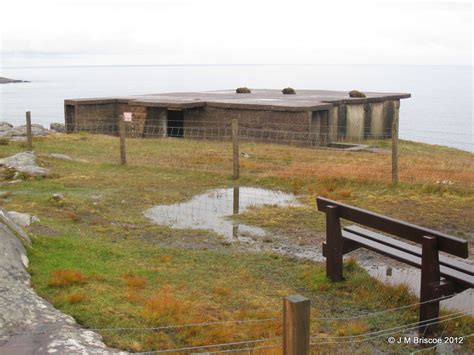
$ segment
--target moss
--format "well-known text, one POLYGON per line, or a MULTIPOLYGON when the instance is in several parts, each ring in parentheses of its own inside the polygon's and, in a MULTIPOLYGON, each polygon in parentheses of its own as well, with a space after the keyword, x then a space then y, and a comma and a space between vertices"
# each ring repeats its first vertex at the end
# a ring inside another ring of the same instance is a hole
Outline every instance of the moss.
POLYGON ((360 91, 356 90, 353 90, 349 92, 349 96, 352 98, 366 98, 366 94, 360 91))
POLYGON ((245 87, 240 87, 236 89, 236 93, 238 93, 243 94, 241 93, 250 94, 251 92, 251 90, 249 88, 245 87))
POLYGON ((296 94, 296 92, 293 88, 289 87, 285 88, 282 91, 283 94, 296 94))

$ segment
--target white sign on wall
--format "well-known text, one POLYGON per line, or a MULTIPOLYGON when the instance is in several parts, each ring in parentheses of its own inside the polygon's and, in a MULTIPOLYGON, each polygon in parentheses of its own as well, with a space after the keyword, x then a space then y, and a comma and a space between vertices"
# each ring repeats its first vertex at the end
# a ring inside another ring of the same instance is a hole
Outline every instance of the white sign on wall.
POLYGON ((124 112, 123 115, 124 121, 127 122, 132 122, 132 112, 124 112))

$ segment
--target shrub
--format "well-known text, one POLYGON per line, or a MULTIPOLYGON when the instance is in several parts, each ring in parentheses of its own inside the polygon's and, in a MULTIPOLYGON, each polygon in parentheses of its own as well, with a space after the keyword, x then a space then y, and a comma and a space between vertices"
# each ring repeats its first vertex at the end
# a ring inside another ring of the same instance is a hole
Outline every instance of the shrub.
POLYGON ((296 92, 293 88, 289 87, 285 88, 282 91, 283 94, 296 94, 296 92))
POLYGON ((366 94, 357 90, 353 90, 349 92, 349 96, 352 98, 365 98, 366 96, 366 94))
POLYGON ((68 218, 69 219, 74 222, 79 222, 80 218, 75 212, 70 211, 66 213, 66 214, 68 218))
POLYGON ((8 138, 6 138, 2 137, 1 139, 0 137, 0 145, 8 145, 10 141, 8 138))
POLYGON ((68 286, 74 284, 81 284, 85 282, 85 278, 83 274, 79 271, 75 270, 58 269, 51 272, 49 276, 48 285, 55 287, 61 287, 68 286))
POLYGON ((126 283, 128 286, 138 288, 142 288, 146 285, 147 281, 147 279, 143 277, 129 274, 124 274, 123 273, 122 278, 126 283))
POLYGON ((249 88, 245 87, 240 87, 236 89, 236 93, 241 93, 250 94, 251 92, 251 90, 249 88))
POLYGON ((162 324, 179 323, 188 312, 189 308, 189 304, 186 302, 177 298, 175 292, 171 286, 164 286, 150 297, 146 300, 142 314, 146 320, 154 324, 162 324))

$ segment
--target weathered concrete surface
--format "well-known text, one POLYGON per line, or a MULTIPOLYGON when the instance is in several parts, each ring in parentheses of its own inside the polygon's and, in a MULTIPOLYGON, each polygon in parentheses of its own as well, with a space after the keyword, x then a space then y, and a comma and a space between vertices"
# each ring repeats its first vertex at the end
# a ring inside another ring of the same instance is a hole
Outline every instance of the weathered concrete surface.
POLYGON ((7 225, 1 222, 7 220, 9 225, 14 225, 13 221, 8 217, 8 213, 0 208, 0 260, 0 354, 10 355, 23 354, 96 354, 119 353, 116 349, 107 348, 98 334, 81 328, 72 317, 63 314, 35 293, 30 286, 30 277, 26 270, 28 260, 25 248, 12 230, 7 225))
POLYGON ((0 166, 12 168, 19 172, 25 173, 31 176, 45 176, 49 174, 49 169, 41 167, 37 164, 37 158, 35 152, 22 152, 6 158, 0 159, 0 166))
POLYGON ((233 90, 224 90, 208 92, 184 92, 103 98, 73 99, 65 100, 65 105, 100 105, 118 103, 127 103, 131 105, 141 105, 149 107, 158 107, 182 109, 196 108, 206 106, 228 108, 296 111, 319 110, 327 110, 334 104, 346 103, 350 104, 370 102, 377 102, 392 99, 410 98, 410 94, 404 93, 390 93, 364 92, 367 98, 351 98, 348 91, 314 90, 296 90, 296 95, 283 95, 281 90, 263 89, 252 89, 252 94, 238 94, 233 90))

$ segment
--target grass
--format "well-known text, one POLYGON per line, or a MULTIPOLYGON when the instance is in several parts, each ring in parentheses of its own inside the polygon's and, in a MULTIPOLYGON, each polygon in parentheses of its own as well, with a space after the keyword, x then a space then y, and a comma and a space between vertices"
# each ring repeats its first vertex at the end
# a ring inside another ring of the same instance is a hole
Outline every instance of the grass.
MULTIPOLYGON (((35 140, 35 148, 41 155, 41 163, 52 170, 53 176, 41 179, 30 178, 0 188, 6 192, 0 202, 6 209, 32 213, 42 220, 30 226, 29 233, 36 237, 29 256, 33 284, 37 291, 61 310, 73 316, 83 325, 90 328, 153 327, 176 324, 279 317, 281 313, 281 297, 300 292, 312 300, 314 316, 353 315, 417 302, 404 286, 390 287, 372 279, 351 260, 345 267, 346 281, 339 283, 327 282, 323 265, 265 253, 239 252, 222 244, 220 237, 210 232, 195 230, 177 230, 149 223, 142 214, 143 210, 154 205, 181 202, 212 188, 233 186, 230 143, 169 139, 129 139, 127 143, 128 165, 119 166, 118 141, 116 137, 74 134, 56 136, 35 140), (51 153, 67 154, 81 161, 64 161, 46 157, 51 153), (54 193, 62 193, 64 198, 52 198, 54 193)), ((375 153, 317 150, 266 144, 243 143, 241 149, 251 157, 241 159, 242 176, 238 184, 278 189, 297 193, 302 206, 287 208, 266 207, 252 209, 234 218, 287 235, 295 244, 306 245, 318 243, 324 229, 324 217, 315 210, 314 198, 322 195, 447 232, 472 240, 474 207, 472 154, 451 149, 401 141, 401 183, 394 188, 389 182, 389 155, 375 153)), ((134 351, 140 351, 262 338, 271 338, 281 335, 281 323, 271 322, 182 328, 156 331, 100 331, 108 345, 134 351)), ((312 334, 322 337, 353 335, 413 322, 416 318, 416 308, 379 317, 348 322, 312 322, 312 334)), ((474 325, 470 319, 448 324, 447 332, 454 335, 472 333, 474 325)), ((359 346, 361 352, 391 350, 382 338, 359 346)), ((25 150, 19 143, 11 143, 0 150, 0 158, 25 150)), ((386 141, 369 142, 384 147, 386 141)), ((474 350, 472 342, 464 349, 474 350)))

